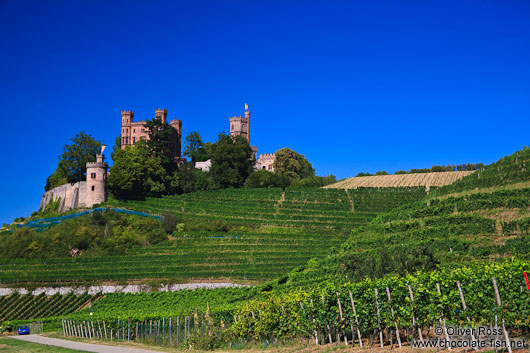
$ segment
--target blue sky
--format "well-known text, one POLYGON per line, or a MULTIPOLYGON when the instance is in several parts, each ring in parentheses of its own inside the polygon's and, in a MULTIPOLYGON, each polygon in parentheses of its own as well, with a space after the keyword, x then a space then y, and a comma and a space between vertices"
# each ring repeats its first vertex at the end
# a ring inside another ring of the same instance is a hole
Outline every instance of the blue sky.
POLYGON ((137 120, 153 117, 155 107, 167 107, 169 117, 182 119, 184 134, 195 129, 207 140, 212 142, 220 131, 228 131, 228 117, 242 114, 245 101, 252 111, 251 142, 264 154, 287 146, 307 156, 319 175, 334 174, 342 179, 362 171, 370 172, 429 167, 434 164, 489 163, 529 144, 530 83, 530 2, 526 1, 185 1, 38 1, 0 0, 0 113, 4 133, 0 141, 3 159, 0 177, 0 223, 9 222, 38 208, 46 177, 54 171, 64 144, 82 129, 111 146, 120 131, 120 110, 133 109, 137 120))

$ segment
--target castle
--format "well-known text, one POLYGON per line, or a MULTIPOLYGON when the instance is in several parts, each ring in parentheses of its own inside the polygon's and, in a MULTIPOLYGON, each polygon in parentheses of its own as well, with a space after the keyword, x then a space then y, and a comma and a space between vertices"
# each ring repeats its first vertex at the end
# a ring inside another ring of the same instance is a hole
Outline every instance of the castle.
MULTIPOLYGON (((245 113, 244 111, 245 116, 240 116, 238 117, 234 116, 229 118, 230 126, 230 136, 234 137, 237 136, 241 136, 245 138, 250 144, 250 111, 248 108, 248 104, 245 103, 245 113)), ((253 160, 256 158, 257 150, 257 146, 251 146, 253 160)))
MULTIPOLYGON (((121 148, 123 149, 128 146, 132 146, 138 141, 142 139, 147 140, 149 139, 148 129, 144 126, 146 122, 144 121, 140 121, 134 122, 134 111, 123 110, 121 113, 122 118, 121 137, 121 148)), ((182 161, 181 154, 181 144, 182 120, 178 119, 174 120, 171 120, 169 124, 172 128, 171 145, 172 156, 175 162, 179 163, 182 161)), ((167 109, 155 109, 155 118, 160 118, 163 124, 167 124, 167 109)))
POLYGON ((93 205, 102 203, 106 201, 106 185, 108 164, 104 162, 103 147, 101 153, 96 155, 96 162, 88 162, 86 165, 86 181, 81 181, 74 183, 67 183, 52 189, 46 192, 41 199, 40 210, 44 210, 50 202, 59 200, 58 212, 61 212, 80 207, 92 207, 93 205))

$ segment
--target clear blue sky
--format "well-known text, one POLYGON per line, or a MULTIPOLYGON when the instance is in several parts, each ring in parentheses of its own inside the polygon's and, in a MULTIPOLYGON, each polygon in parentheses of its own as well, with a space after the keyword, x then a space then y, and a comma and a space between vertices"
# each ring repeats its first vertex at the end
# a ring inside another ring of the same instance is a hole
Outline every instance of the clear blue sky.
POLYGON ((210 1, 46 1, 0 0, 0 113, 4 129, 0 141, 3 161, 0 176, 0 222, 11 222, 14 217, 27 215, 38 208, 46 177, 54 171, 64 143, 82 129, 111 146, 120 131, 120 110, 133 109, 138 120, 153 117, 155 107, 167 107, 169 117, 182 119, 184 134, 197 129, 206 140, 212 141, 220 131, 228 131, 228 117, 242 113, 246 101, 252 110, 251 141, 263 154, 287 146, 305 155, 321 175, 332 173, 341 178, 379 170, 392 171, 443 164, 475 162, 489 163, 530 143, 530 2, 526 1, 210 1))

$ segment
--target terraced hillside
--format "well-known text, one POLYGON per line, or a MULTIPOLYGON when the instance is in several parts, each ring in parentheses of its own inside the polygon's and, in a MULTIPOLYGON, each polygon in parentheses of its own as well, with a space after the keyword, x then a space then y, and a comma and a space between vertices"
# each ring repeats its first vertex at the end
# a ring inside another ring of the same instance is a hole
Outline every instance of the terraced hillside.
POLYGON ((451 184, 460 179, 475 172, 473 171, 451 171, 447 172, 414 173, 408 174, 384 175, 371 176, 352 177, 324 187, 330 189, 354 189, 362 187, 380 188, 393 187, 430 187, 434 186, 439 187, 451 184))
POLYGON ((149 198, 144 202, 121 202, 113 201, 108 204, 118 207, 159 214, 168 213, 176 213, 184 218, 199 221, 210 221, 221 220, 239 225, 256 226, 303 227, 310 230, 331 230, 344 229, 348 231, 372 219, 376 214, 390 210, 400 205, 417 200, 425 196, 424 190, 420 188, 394 188, 386 190, 375 190, 363 189, 346 192, 342 190, 327 190, 316 188, 287 188, 284 193, 279 187, 269 189, 234 189, 199 192, 182 195, 159 198, 149 198))
POLYGON ((503 157, 496 162, 488 166, 482 170, 434 192, 435 195, 444 195, 461 192, 470 192, 474 190, 488 188, 497 189, 507 185, 511 188, 522 188, 530 186, 530 148, 525 146, 523 149, 516 152, 511 155, 503 157))
POLYGON ((4 283, 90 281, 107 280, 119 281, 161 279, 174 281, 211 280, 228 279, 238 281, 253 281, 262 282, 284 275, 294 268, 306 264, 312 257, 324 257, 334 247, 341 244, 347 237, 351 229, 367 223, 376 216, 393 208, 426 197, 423 188, 391 189, 326 190, 314 188, 288 189, 284 192, 280 189, 239 189, 202 192, 162 198, 151 198, 143 202, 109 202, 112 206, 159 214, 175 213, 184 224, 184 230, 175 232, 171 239, 157 245, 132 250, 125 256, 82 256, 75 258, 49 258, 45 260, 18 259, 0 260, 0 281, 4 283))
POLYGON ((86 293, 81 295, 76 295, 72 292, 66 295, 56 294, 51 296, 47 296, 43 293, 35 296, 30 294, 22 295, 15 293, 8 296, 0 296, 0 322, 12 320, 25 320, 65 315, 72 313, 90 303, 95 302, 102 296, 98 294, 94 295, 90 295, 86 293))
POLYGON ((525 257, 530 255, 530 189, 527 184, 530 177, 525 167, 530 154, 530 149, 525 148, 454 183, 436 190, 425 199, 399 207, 377 217, 368 224, 353 230, 338 252, 327 258, 312 262, 304 271, 290 274, 289 286, 303 286, 326 279, 341 278, 360 279, 365 276, 376 277, 392 272, 404 274, 408 271, 438 264, 448 267, 479 261, 493 261, 512 256, 525 257))

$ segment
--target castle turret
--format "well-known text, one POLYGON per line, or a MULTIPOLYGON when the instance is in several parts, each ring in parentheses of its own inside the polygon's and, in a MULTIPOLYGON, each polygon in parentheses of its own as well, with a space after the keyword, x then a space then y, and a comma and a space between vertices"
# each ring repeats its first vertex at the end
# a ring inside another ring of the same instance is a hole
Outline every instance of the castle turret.
POLYGON ((162 121, 162 123, 166 123, 167 121, 167 109, 163 109, 160 108, 156 109, 155 110, 155 117, 160 117, 162 121))
POLYGON ((248 110, 248 106, 249 105, 245 104, 245 123, 247 123, 243 126, 243 130, 246 135, 247 140, 250 142, 250 111, 248 110))
POLYGON ((134 111, 130 110, 132 111, 123 110, 122 112, 121 110, 122 120, 121 143, 121 147, 122 149, 129 145, 132 145, 133 143, 131 136, 132 132, 131 130, 131 126, 133 122, 134 116, 134 111))
POLYGON ((96 162, 88 162, 86 165, 86 185, 85 204, 87 207, 91 207, 95 204, 99 204, 106 201, 106 191, 107 171, 108 165, 104 161, 104 156, 102 153, 96 155, 96 162))

